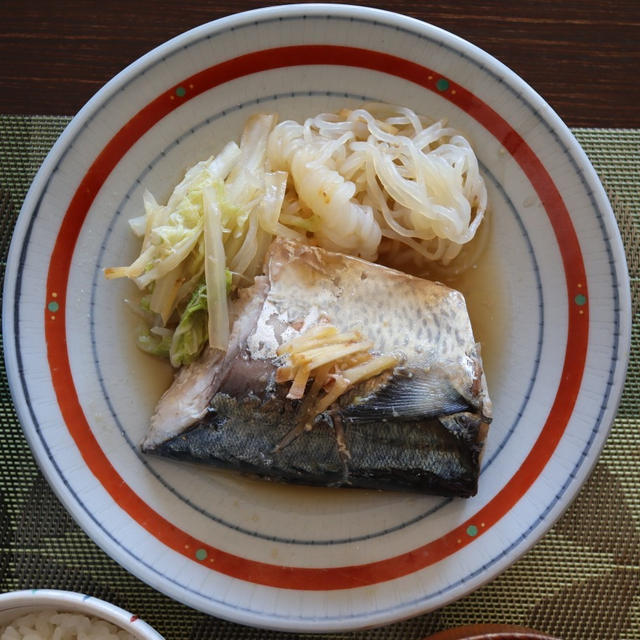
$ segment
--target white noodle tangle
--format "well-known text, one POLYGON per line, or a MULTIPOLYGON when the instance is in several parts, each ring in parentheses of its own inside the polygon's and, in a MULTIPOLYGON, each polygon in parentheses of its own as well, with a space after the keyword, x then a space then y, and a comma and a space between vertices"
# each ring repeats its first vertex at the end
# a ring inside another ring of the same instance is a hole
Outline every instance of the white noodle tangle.
MULTIPOLYGON (((456 257, 463 246, 473 238, 485 214, 487 195, 476 157, 468 141, 459 133, 442 122, 428 122, 407 108, 390 105, 371 104, 354 110, 344 110, 337 114, 321 114, 300 124, 293 121, 282 121, 270 134, 267 155, 272 170, 288 171, 300 204, 295 215, 286 223, 312 231, 320 246, 376 260, 382 236, 390 238, 409 246, 427 259, 446 265, 456 257)), ((288 200, 296 199, 289 192, 288 200)))

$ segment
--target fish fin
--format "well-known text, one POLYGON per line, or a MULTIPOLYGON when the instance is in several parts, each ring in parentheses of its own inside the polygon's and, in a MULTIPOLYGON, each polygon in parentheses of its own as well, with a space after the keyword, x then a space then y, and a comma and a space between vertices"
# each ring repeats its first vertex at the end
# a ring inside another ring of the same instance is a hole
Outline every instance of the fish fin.
POLYGON ((472 409, 469 403, 453 385, 445 371, 439 367, 433 367, 427 370, 397 367, 392 374, 372 392, 363 397, 353 394, 357 400, 343 408, 343 416, 350 421, 359 420, 363 421, 389 419, 416 420, 454 414, 472 409))
POLYGON ((474 450, 481 450, 482 446, 484 442, 491 419, 474 413, 466 412, 461 412, 456 414, 439 416, 439 422, 447 431, 463 442, 469 447, 474 450))

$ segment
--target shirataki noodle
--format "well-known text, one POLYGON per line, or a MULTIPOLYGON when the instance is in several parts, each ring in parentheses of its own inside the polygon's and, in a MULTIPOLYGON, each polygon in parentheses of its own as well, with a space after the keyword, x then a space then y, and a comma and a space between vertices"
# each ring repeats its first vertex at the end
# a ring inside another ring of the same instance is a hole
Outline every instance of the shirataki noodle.
POLYGON ((373 104, 354 110, 344 110, 336 114, 322 114, 308 119, 302 124, 292 121, 281 122, 270 134, 267 157, 272 167, 289 172, 294 193, 287 202, 286 223, 300 229, 312 229, 319 244, 328 249, 359 255, 370 260, 376 260, 381 237, 398 240, 429 260, 446 265, 458 255, 463 245, 473 238, 485 214, 488 195, 473 150, 465 137, 441 121, 429 123, 408 108, 381 104, 373 104))

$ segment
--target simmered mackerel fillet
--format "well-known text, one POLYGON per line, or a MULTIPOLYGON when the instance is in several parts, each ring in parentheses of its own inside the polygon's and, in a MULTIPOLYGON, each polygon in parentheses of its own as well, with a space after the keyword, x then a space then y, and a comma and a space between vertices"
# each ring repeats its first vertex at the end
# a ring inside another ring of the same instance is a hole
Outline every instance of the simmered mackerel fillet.
POLYGON ((176 459, 200 462, 282 481, 311 485, 406 490, 465 497, 476 494, 480 457, 492 413, 481 362, 462 294, 447 287, 364 261, 279 238, 271 246, 265 264, 265 274, 241 294, 233 308, 234 323, 227 353, 205 352, 200 360, 183 369, 157 406, 142 451, 176 459), (290 385, 276 382, 276 373, 287 361, 276 352, 293 339, 326 322, 343 334, 354 332, 369 339, 373 356, 390 355, 393 366, 347 389, 333 404, 313 417, 306 430, 300 428, 306 398, 287 398, 290 385))

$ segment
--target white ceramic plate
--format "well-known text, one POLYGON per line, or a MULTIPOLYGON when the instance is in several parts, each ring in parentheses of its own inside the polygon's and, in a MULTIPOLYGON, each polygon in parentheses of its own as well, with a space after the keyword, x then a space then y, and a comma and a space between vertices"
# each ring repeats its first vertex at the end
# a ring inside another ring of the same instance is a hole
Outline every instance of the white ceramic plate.
POLYGON ((533 90, 497 61, 470 44, 435 27, 395 14, 344 6, 298 5, 237 15, 200 27, 163 45, 124 70, 86 105, 59 139, 33 183, 16 227, 6 275, 4 333, 7 365, 12 391, 27 437, 46 476, 76 520, 107 553, 147 583, 174 598, 209 613, 246 624, 297 631, 346 630, 388 623, 442 606, 490 580, 526 551, 553 523, 576 494, 600 452, 620 399, 630 339, 630 302, 624 254, 611 208, 589 162, 566 127, 533 90), (131 291, 128 283, 103 280, 103 267, 128 263, 137 252, 126 221, 140 212, 144 187, 165 199, 187 166, 218 151, 229 138, 237 138, 248 115, 264 110, 298 118, 365 100, 399 102, 464 130, 476 148, 488 186, 492 212, 492 248, 482 297, 473 303, 494 312, 492 321, 477 329, 482 336, 495 410, 477 496, 466 501, 377 492, 320 490, 272 485, 141 456, 137 448, 168 373, 134 348, 131 318, 121 302, 131 291))

